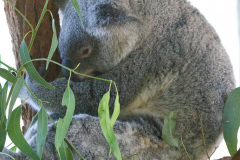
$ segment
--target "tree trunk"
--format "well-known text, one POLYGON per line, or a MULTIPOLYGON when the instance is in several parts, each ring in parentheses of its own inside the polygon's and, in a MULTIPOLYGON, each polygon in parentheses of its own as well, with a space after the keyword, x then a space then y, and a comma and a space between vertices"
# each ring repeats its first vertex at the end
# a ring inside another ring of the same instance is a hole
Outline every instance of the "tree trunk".
MULTIPOLYGON (((21 67, 20 53, 19 51, 20 45, 25 36, 31 29, 24 19, 23 19, 19 13, 15 11, 13 7, 12 7, 4 0, 4 9, 6 14, 7 20, 8 25, 12 39, 13 47, 13 52, 15 57, 17 69, 21 67)), ((34 42, 30 54, 32 59, 41 58, 47 58, 50 49, 52 38, 52 18, 50 12, 46 12, 46 13, 42 21, 34 42)), ((34 28, 36 27, 39 19, 41 15, 45 2, 44 0, 9 0, 9 2, 13 4, 28 20, 34 28)), ((37 112, 33 110, 28 106, 24 105, 22 109, 22 116, 24 124, 22 132, 25 133, 31 122, 32 118, 37 112)), ((59 74, 61 69, 58 65, 50 64, 47 73, 46 78, 45 78, 48 82, 56 79, 59 74)), ((49 0, 47 9, 51 11, 55 20, 56 29, 58 34, 60 29, 59 23, 58 10, 54 4, 54 0, 49 0)), ((58 51, 56 51, 52 59, 55 61, 60 62, 61 61, 60 56, 58 51)), ((46 61, 38 61, 33 63, 36 69, 41 65, 46 63, 46 61)), ((29 33, 25 38, 25 42, 28 44, 30 43, 31 33, 29 33)))

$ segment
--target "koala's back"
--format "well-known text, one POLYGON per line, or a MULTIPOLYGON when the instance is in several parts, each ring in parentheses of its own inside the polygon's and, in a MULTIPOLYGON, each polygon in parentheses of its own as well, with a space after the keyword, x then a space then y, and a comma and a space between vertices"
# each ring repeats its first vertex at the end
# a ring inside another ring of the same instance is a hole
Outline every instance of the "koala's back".
MULTIPOLYGON (((195 8, 184 2, 180 8, 182 9, 177 19, 173 20, 168 27, 164 26, 159 26, 154 33, 159 35, 154 47, 144 51, 147 54, 140 58, 146 60, 146 62, 141 61, 143 66, 141 72, 144 70, 147 75, 143 77, 144 85, 135 93, 139 93, 131 102, 128 106, 121 111, 121 117, 135 115, 141 116, 148 115, 162 119, 172 111, 176 111, 176 130, 174 134, 175 138, 183 137, 183 141, 186 146, 187 150, 191 150, 203 144, 202 129, 204 130, 207 147, 210 154, 219 144, 222 138, 222 120, 223 108, 228 94, 235 86, 232 68, 229 58, 225 50, 222 46, 219 38, 214 30, 200 13, 195 8), (201 120, 203 125, 201 129, 201 120), (182 109, 186 107, 189 109, 182 109), (199 116, 197 118, 195 114, 199 116)), ((204 147, 189 154, 194 159, 200 159, 204 157, 204 147)), ((174 160, 177 157, 171 156, 174 160)))

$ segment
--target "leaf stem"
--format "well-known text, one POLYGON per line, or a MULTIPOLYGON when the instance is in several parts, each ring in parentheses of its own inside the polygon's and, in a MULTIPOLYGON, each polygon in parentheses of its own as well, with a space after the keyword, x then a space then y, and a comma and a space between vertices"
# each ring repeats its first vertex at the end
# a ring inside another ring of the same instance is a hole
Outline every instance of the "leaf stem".
POLYGON ((201 124, 202 135, 204 143, 204 147, 208 158, 210 160, 210 158, 208 154, 207 148, 205 140, 205 134, 203 130, 202 116, 202 113, 200 117, 199 115, 199 117, 201 124))
POLYGON ((182 139, 182 135, 181 137, 181 141, 184 149, 186 153, 186 156, 191 160, 191 159, 186 149, 182 139))
MULTIPOLYGON (((97 77, 95 77, 87 75, 77 72, 73 69, 71 69, 59 63, 52 60, 48 60, 51 62, 65 68, 66 69, 67 69, 75 74, 81 75, 86 77, 93 78, 99 80, 108 82, 113 83, 115 82, 111 80, 110 80, 97 77)), ((41 58, 37 59, 34 59, 30 61, 29 61, 22 65, 25 65, 30 62, 37 61, 47 61, 47 59, 45 58, 41 58)))

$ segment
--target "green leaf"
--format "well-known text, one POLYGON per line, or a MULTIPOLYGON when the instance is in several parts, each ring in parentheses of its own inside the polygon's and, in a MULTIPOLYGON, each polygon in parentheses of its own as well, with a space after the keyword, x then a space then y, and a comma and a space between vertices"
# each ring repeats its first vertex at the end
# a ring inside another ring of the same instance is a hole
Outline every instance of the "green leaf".
POLYGON ((82 16, 79 4, 78 4, 77 0, 71 0, 72 3, 78 15, 80 20, 83 27, 84 28, 85 28, 83 23, 82 16))
POLYGON ((5 115, 6 107, 6 98, 8 86, 8 85, 7 81, 2 89, 1 83, 0 86, 1 93, 0 98, 0 151, 2 151, 4 147, 6 139, 6 113, 5 115))
POLYGON ((37 131, 37 153, 41 160, 43 147, 44 145, 46 140, 47 132, 48 121, 47 114, 44 108, 41 108, 39 112, 38 113, 37 131))
POLYGON ((111 150, 115 156, 118 160, 120 160, 122 159, 119 147, 117 141, 116 137, 115 137, 111 123, 109 112, 109 106, 110 94, 110 90, 106 93, 105 93, 101 101, 100 102, 98 109, 99 120, 102 131, 107 141, 110 146, 110 152, 111 154, 111 150))
POLYGON ((12 86, 14 86, 11 99, 9 106, 8 115, 7 127, 8 125, 10 117, 11 119, 12 110, 16 101, 17 98, 23 85, 24 79, 22 75, 17 81, 15 85, 12 86))
POLYGON ((67 142, 63 142, 63 144, 59 149, 60 152, 59 155, 60 153, 59 157, 60 155, 59 159, 62 160, 74 160, 72 152, 68 147, 69 146, 65 143, 67 142))
POLYGON ((0 69, 0 76, 10 82, 14 83, 15 79, 16 79, 8 70, 1 68, 0 69))
POLYGON ((30 157, 35 160, 40 160, 40 158, 38 156, 32 149, 24 138, 21 131, 20 126, 21 107, 22 106, 18 106, 12 113, 12 115, 10 119, 9 124, 7 128, 7 131, 10 138, 15 145, 24 153, 30 157))
POLYGON ((53 33, 52 42, 49 54, 47 60, 46 67, 46 71, 49 65, 49 59, 50 61, 58 45, 57 35, 56 30, 54 18, 52 22, 52 27, 53 33))
POLYGON ((5 112, 7 107, 6 101, 8 100, 6 100, 7 96, 8 82, 7 82, 3 85, 5 86, 1 89, 0 100, 0 116, 5 116, 5 112))
POLYGON ((74 160, 74 158, 71 150, 69 149, 71 148, 67 148, 67 155, 68 159, 66 160, 74 160))
POLYGON ((0 117, 0 153, 3 149, 5 144, 6 138, 6 123, 5 125, 6 120, 5 119, 4 121, 5 117, 0 117))
POLYGON ((31 58, 30 58, 27 46, 24 40, 23 40, 20 46, 20 55, 22 62, 24 65, 24 66, 28 72, 28 73, 31 77, 33 79, 40 84, 47 88, 51 89, 55 89, 55 87, 50 84, 43 79, 38 73, 36 69, 34 67, 32 62, 28 62, 31 61, 31 58))
POLYGON ((64 153, 69 153, 67 152, 67 148, 65 145, 64 139, 67 133, 70 123, 72 119, 73 113, 74 115, 75 105, 75 98, 73 93, 68 83, 67 89, 65 90, 62 101, 62 105, 65 106, 63 105, 67 106, 67 110, 64 119, 59 119, 56 132, 55 139, 55 146, 59 154, 61 160, 65 160, 67 154, 63 154, 60 152, 64 151, 64 153))
POLYGON ((37 123, 38 117, 39 112, 37 112, 37 114, 33 117, 31 122, 29 126, 30 129, 35 123, 36 121, 37 123))
POLYGON ((225 141, 228 148, 228 150, 232 157, 237 151, 237 141, 238 143, 237 135, 240 124, 240 88, 235 88, 230 94, 228 98, 224 108, 223 119, 223 132, 225 141))
POLYGON ((164 119, 164 123, 162 131, 162 134, 164 142, 171 146, 176 147, 178 147, 178 140, 174 139, 173 136, 173 132, 175 131, 176 121, 173 120, 174 116, 174 112, 171 112, 170 115, 165 117, 164 119))
POLYGON ((120 109, 119 96, 117 91, 117 94, 114 105, 114 111, 112 115, 111 122, 111 123, 112 128, 115 123, 120 113, 120 109))
POLYGON ((17 147, 15 146, 14 146, 10 148, 11 151, 16 152, 17 151, 17 147))

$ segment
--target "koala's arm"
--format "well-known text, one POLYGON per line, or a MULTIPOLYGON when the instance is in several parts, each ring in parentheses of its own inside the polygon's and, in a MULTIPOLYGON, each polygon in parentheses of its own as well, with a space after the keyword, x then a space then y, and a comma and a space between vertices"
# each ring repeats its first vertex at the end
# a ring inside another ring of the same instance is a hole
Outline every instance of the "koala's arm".
MULTIPOLYGON (((135 71, 138 70, 134 67, 140 67, 137 65, 131 65, 131 63, 123 63, 123 64, 111 71, 106 74, 102 75, 101 78, 109 79, 115 81, 117 85, 120 97, 120 103, 122 108, 126 107, 137 95, 137 94, 143 86, 143 85, 147 85, 147 79, 143 68, 141 73, 135 71)), ((86 113, 92 115, 97 116, 97 112, 99 103, 104 95, 109 89, 109 82, 92 79, 87 81, 81 82, 71 82, 70 86, 74 93, 75 94, 76 104, 75 114, 86 113)), ((37 97, 43 101, 47 101, 51 103, 44 103, 44 106, 48 112, 52 112, 66 115, 65 112, 66 107, 61 105, 62 99, 63 94, 67 86, 67 79, 63 78, 56 80, 50 83, 57 88, 52 90, 45 88, 37 83, 33 80, 27 75, 25 80, 29 87, 37 97)), ((31 106, 37 110, 41 109, 40 108, 32 95, 27 101, 31 106)), ((19 96, 22 100, 26 99, 30 94, 25 86, 23 88, 19 96)), ((115 96, 114 91, 115 93, 114 85, 112 85, 111 97, 113 101, 115 96)), ((140 66, 148 66, 143 64, 140 66)))
MULTIPOLYGON (((123 158, 126 158, 131 155, 135 154, 139 154, 144 159, 150 159, 158 157, 160 154, 167 155, 166 151, 167 147, 164 149, 160 142, 161 141, 161 131, 157 128, 163 124, 157 119, 153 119, 149 122, 138 119, 136 121, 128 122, 124 122, 116 121, 116 124, 114 126, 114 130, 123 158), (163 149, 161 152, 149 152, 152 150, 157 150, 163 149), (153 120, 156 125, 150 125, 153 120)), ((67 134, 67 138, 80 153, 85 159, 93 160, 97 160, 106 159, 109 153, 109 146, 102 133, 98 118, 82 114, 74 116, 70 125, 69 130, 67 134)), ((42 159, 57 159, 57 152, 54 146, 55 131, 56 129, 54 124, 48 125, 48 130, 46 142, 43 149, 43 154, 42 159)), ((36 124, 26 133, 25 137, 31 147, 36 151, 36 124)), ((21 152, 12 152, 4 148, 4 153, 9 154, 18 160, 29 160, 31 159, 21 152)), ((74 158, 77 160, 81 158, 73 150, 74 158)), ((7 156, 0 155, 0 160, 8 160, 7 156)), ((109 159, 115 159, 112 153, 109 159)), ((136 160, 136 157, 132 158, 136 160)))

